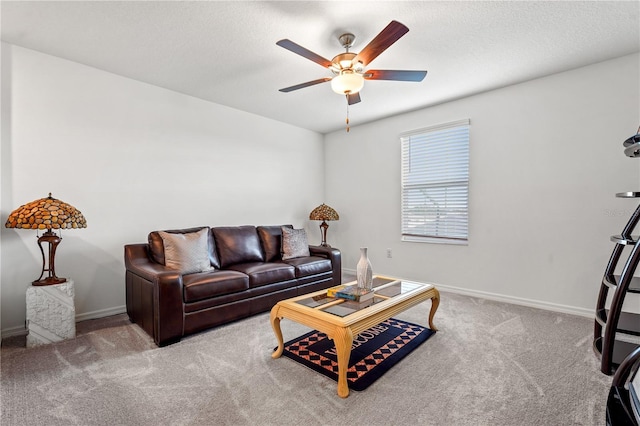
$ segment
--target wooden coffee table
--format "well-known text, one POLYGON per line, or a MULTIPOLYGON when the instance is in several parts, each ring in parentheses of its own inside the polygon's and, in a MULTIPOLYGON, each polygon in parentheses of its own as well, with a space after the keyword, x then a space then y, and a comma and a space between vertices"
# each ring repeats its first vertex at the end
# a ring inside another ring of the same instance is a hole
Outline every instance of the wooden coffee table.
MULTIPOLYGON (((286 318, 324 333, 335 343, 338 365, 338 379, 337 392, 340 397, 346 398, 349 394, 347 379, 347 373, 353 339, 358 334, 427 299, 431 299, 431 307, 428 321, 430 329, 437 330, 433 323, 433 318, 439 305, 439 292, 433 285, 407 281, 388 277, 374 276, 375 297, 371 300, 361 304, 327 296, 328 291, 324 290, 280 301, 271 310, 271 324, 278 341, 278 347, 272 355, 274 359, 282 355, 284 347, 283 337, 280 325, 281 319, 286 318)), ((347 284, 355 285, 355 281, 347 284)))

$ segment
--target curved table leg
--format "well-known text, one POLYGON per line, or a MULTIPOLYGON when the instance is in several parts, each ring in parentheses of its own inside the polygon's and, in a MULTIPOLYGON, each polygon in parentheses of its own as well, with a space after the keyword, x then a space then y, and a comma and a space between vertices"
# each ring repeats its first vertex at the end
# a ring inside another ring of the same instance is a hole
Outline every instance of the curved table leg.
POLYGON ((272 308, 270 316, 270 321, 278 342, 278 347, 271 355, 273 359, 279 358, 282 355, 284 347, 283 336, 281 331, 280 324, 281 318, 277 316, 279 308, 277 305, 272 308))
POLYGON ((338 367, 338 383, 337 392, 340 397, 345 398, 349 396, 349 390, 347 382, 347 373, 353 339, 353 335, 351 329, 347 327, 348 328, 336 328, 333 339, 336 348, 338 367))
POLYGON ((432 305, 431 306, 429 317, 429 326, 432 330, 437 331, 438 329, 434 326, 433 321, 437 308, 438 310, 440 299, 439 292, 438 290, 434 288, 435 295, 431 298, 432 305))

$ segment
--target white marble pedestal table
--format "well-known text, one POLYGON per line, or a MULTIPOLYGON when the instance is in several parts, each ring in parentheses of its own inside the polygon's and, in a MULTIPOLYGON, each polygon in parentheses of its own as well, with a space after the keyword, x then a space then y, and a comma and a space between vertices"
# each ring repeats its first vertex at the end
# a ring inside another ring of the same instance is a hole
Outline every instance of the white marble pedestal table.
POLYGON ((26 293, 26 323, 28 331, 26 346, 32 347, 73 338, 76 334, 74 297, 75 293, 73 280, 68 279, 65 283, 45 286, 30 286, 26 293))

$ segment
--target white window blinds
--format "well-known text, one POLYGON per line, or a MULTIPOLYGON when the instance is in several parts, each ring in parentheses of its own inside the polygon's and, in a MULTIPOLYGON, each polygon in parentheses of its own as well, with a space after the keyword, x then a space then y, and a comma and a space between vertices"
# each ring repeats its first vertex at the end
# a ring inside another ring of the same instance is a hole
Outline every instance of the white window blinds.
POLYGON ((415 131, 401 135, 402 155, 402 237, 403 241, 428 241, 462 243, 466 242, 468 237, 469 128, 470 121, 467 119, 415 131))

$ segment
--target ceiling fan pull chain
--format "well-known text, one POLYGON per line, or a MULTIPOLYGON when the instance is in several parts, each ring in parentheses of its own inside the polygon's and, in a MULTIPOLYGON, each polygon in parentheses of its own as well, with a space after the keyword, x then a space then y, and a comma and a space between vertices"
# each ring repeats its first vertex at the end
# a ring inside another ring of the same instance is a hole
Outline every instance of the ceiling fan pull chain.
POLYGON ((347 133, 350 131, 349 122, 349 104, 348 102, 349 98, 349 94, 347 92, 346 97, 347 101, 346 118, 346 131, 347 133))

